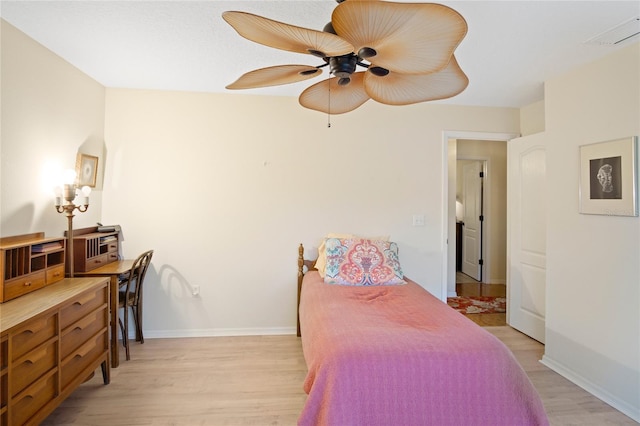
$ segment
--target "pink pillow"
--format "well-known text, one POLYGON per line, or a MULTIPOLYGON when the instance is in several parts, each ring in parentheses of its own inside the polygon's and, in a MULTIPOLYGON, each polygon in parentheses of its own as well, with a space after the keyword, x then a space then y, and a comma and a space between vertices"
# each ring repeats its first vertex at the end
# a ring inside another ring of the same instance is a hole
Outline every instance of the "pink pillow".
POLYGON ((327 238, 325 242, 326 264, 324 281, 329 284, 351 285, 356 286, 393 285, 405 284, 398 257, 398 249, 397 244, 392 242, 357 238, 327 238))

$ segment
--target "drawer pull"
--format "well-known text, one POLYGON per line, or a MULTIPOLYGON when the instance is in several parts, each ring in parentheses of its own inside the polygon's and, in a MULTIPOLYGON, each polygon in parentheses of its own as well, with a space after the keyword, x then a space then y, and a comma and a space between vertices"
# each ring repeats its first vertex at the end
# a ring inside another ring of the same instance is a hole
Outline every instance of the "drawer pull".
POLYGON ((20 333, 35 334, 45 329, 47 326, 49 322, 50 318, 46 318, 39 321, 36 322, 38 323, 31 324, 30 323, 31 327, 26 329, 20 333))
POLYGON ((58 277, 62 274, 59 272, 55 272, 53 275, 53 277, 58 277))
POLYGON ((94 295, 92 294, 85 296, 85 297, 74 302, 74 305, 82 306, 91 301, 94 300, 94 295))
POLYGON ((83 358, 95 348, 95 342, 86 342, 88 343, 79 348, 77 353, 74 356, 74 358, 83 358))
POLYGON ((36 352, 35 351, 31 354, 30 358, 27 359, 23 362, 30 364, 35 364, 46 356, 47 352, 47 348, 46 347, 36 352))
POLYGON ((38 384, 30 390, 30 392, 25 395, 25 398, 30 398, 32 399, 36 397, 38 393, 42 392, 43 390, 47 385, 48 384, 46 380, 43 380, 38 384))
POLYGON ((26 287, 30 287, 32 284, 32 282, 28 281, 30 282, 25 282, 23 285, 26 287))
POLYGON ((95 321, 95 317, 86 317, 82 320, 77 322, 74 328, 74 330, 82 330, 89 326, 95 321))

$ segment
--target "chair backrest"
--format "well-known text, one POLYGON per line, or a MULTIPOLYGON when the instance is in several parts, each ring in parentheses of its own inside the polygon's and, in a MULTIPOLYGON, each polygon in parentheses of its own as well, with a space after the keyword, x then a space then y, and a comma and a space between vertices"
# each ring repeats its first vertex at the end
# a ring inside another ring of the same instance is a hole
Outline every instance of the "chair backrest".
POLYGON ((123 285, 126 286, 125 295, 134 294, 133 300, 129 300, 129 297, 126 298, 126 303, 132 303, 137 305, 142 296, 143 287, 143 283, 154 252, 152 249, 143 253, 136 258, 128 275, 123 285))

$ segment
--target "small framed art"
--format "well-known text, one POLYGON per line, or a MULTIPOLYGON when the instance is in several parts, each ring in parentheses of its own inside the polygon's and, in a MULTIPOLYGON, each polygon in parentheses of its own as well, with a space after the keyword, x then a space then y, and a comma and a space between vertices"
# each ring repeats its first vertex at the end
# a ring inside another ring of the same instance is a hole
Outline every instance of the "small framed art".
POLYGON ((78 152, 76 164, 76 169, 78 184, 80 187, 84 186, 95 187, 96 183, 98 163, 98 157, 85 154, 78 152))
POLYGON ((638 137, 634 136, 610 141, 580 146, 580 213, 621 216, 638 216, 638 190, 637 186, 638 166, 638 137))

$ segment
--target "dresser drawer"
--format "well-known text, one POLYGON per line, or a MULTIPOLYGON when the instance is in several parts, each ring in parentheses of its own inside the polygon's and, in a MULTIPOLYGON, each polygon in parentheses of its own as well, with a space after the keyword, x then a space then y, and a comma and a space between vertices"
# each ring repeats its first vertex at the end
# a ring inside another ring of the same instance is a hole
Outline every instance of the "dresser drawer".
POLYGON ((118 255, 117 251, 115 252, 111 252, 107 253, 107 263, 109 263, 114 262, 118 260, 118 255))
POLYGON ((42 345, 26 354, 14 362, 11 369, 10 380, 10 388, 14 396, 27 387, 47 372, 56 366, 57 360, 57 341, 53 338, 51 343, 42 345))
POLYGON ((41 408, 56 397, 57 379, 57 375, 54 371, 39 380, 17 396, 12 402, 11 413, 11 424, 16 425, 21 425, 25 423, 41 408))
POLYGON ((82 318, 62 332, 61 345, 61 358, 64 359, 70 354, 81 346, 85 342, 101 330, 106 329, 107 325, 106 305, 105 307, 94 311, 82 318))
POLYGON ((51 314, 52 315, 31 320, 25 325, 21 327, 11 334, 11 351, 12 359, 15 360, 57 334, 57 315, 51 314))
POLYGON ((12 280, 5 281, 4 288, 4 299, 5 301, 16 298, 20 296, 41 288, 45 286, 46 275, 44 271, 39 271, 39 272, 28 274, 12 280))
POLYGON ((108 292, 107 287, 103 287, 96 290, 84 293, 77 297, 77 299, 73 303, 63 308, 62 307, 60 320, 61 324, 61 329, 63 330, 80 319, 107 302, 108 300, 108 292))
POLYGON ((46 272, 46 284, 49 285, 61 280, 65 277, 65 269, 64 265, 60 265, 54 267, 48 268, 46 272))
POLYGON ((102 266, 110 262, 108 253, 106 253, 101 255, 89 258, 86 259, 85 264, 85 271, 90 271, 97 268, 102 266))
POLYGON ((71 382, 97 359, 102 355, 108 351, 109 346, 107 330, 103 333, 99 334, 82 345, 66 358, 62 360, 61 379, 62 389, 64 390, 71 382))

